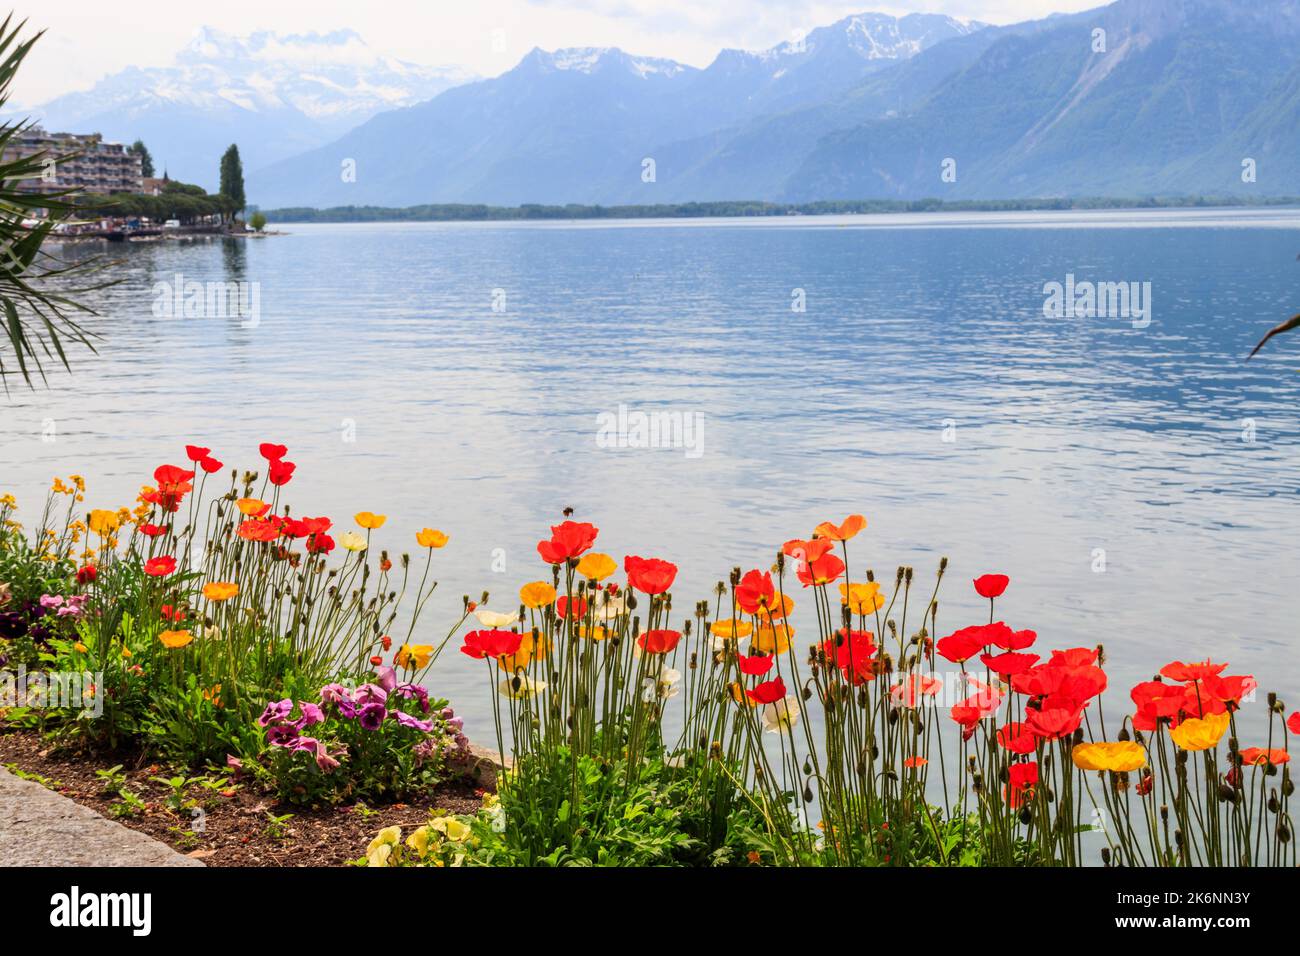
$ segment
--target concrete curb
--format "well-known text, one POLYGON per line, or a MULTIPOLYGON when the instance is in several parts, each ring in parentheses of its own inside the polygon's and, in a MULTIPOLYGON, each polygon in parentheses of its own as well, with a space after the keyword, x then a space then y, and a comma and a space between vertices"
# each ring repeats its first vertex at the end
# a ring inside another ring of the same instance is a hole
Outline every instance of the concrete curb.
POLYGON ((0 867, 35 866, 102 866, 121 867, 204 866, 200 861, 185 856, 147 835, 134 831, 34 782, 23 780, 0 768, 0 867))

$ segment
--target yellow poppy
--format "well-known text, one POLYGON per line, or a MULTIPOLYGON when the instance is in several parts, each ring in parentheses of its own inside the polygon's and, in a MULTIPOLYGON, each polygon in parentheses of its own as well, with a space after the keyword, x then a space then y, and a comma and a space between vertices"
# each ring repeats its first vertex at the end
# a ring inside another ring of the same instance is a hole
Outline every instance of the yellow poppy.
POLYGON ((189 630, 170 630, 164 631, 159 634, 159 640, 165 646, 172 649, 177 649, 182 648, 192 642, 193 636, 189 630))
POLYGON ((1229 726, 1231 716, 1226 712, 1222 714, 1212 714, 1202 718, 1192 718, 1185 720, 1170 731, 1170 735, 1177 746, 1184 750, 1193 751, 1204 751, 1217 745, 1229 726))
POLYGON ((752 645, 753 649, 769 654, 776 653, 784 653, 789 650, 790 642, 794 635, 794 629, 786 624, 780 623, 772 626, 761 624, 755 633, 752 645))
POLYGON ((371 530, 377 529, 385 523, 386 519, 385 515, 376 514, 368 511, 363 511, 358 513, 354 516, 357 524, 364 529, 371 530))
POLYGON ((237 583, 229 582, 208 582, 202 589, 203 596, 210 601, 217 602, 224 601, 235 596, 239 593, 239 587, 237 583))
POLYGON ((427 666, 432 656, 434 649, 432 645, 413 645, 403 644, 394 659, 399 666, 414 670, 422 669, 427 666))
POLYGON ((89 519, 89 529, 102 537, 110 535, 120 527, 121 521, 119 515, 114 511, 99 509, 95 509, 90 512, 89 519))
POLYGON ((1147 755, 1145 749, 1138 743, 1131 741, 1080 743, 1072 749, 1072 759, 1075 766, 1082 770, 1124 772, 1129 772, 1141 769, 1147 765, 1147 755))
POLYGON ((605 640, 608 634, 607 629, 603 626, 597 625, 590 628, 584 625, 580 625, 577 630, 578 636, 590 639, 597 642, 605 640))
POLYGON ((269 507, 267 503, 259 499, 253 498, 241 498, 236 501, 236 504, 241 513, 250 517, 257 517, 263 515, 269 507))
POLYGON ((74 650, 78 652, 83 654, 88 652, 87 646, 80 642, 74 643, 74 650))
POLYGON ((543 581, 537 581, 526 584, 520 588, 520 598, 522 603, 529 608, 540 608, 553 603, 556 597, 556 590, 550 583, 543 581))
POLYGON ((420 546, 433 549, 445 546, 449 539, 449 536, 440 530, 429 528, 424 528, 416 534, 417 542, 420 546))
POLYGON ((843 604, 849 605, 852 613, 861 615, 870 614, 884 606, 885 600, 878 582, 846 584, 840 583, 839 588, 843 604))
POLYGON ((596 552, 592 552, 583 556, 579 561, 576 567, 577 574, 586 579, 602 580, 615 572, 618 566, 616 560, 606 554, 596 552))
POLYGON ((749 622, 733 619, 715 621, 710 627, 710 631, 713 636, 724 640, 734 640, 748 638, 753 630, 753 625, 749 622))

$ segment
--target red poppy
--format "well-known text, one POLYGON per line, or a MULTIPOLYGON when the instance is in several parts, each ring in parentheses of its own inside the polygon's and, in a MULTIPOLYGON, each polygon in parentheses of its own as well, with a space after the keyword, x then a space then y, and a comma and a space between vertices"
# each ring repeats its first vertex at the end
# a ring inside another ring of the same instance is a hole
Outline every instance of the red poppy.
POLYGON ((746 691, 746 695, 757 704, 771 704, 786 697, 786 688, 782 677, 779 676, 773 680, 761 683, 752 689, 746 691))
POLYGON ((752 676, 760 676, 766 673, 772 668, 774 661, 773 657, 758 655, 747 656, 737 651, 738 666, 741 673, 752 676))
POLYGON ((335 524, 328 518, 303 518, 303 526, 312 535, 320 535, 330 529, 335 524))
POLYGON ((1012 809, 1018 808, 1026 800, 1033 796, 1034 790, 1039 781, 1038 763, 1034 762, 1014 763, 1008 769, 1008 783, 1003 789, 1004 795, 1012 809))
POLYGON ((872 679, 875 673, 871 670, 871 662, 877 652, 874 642, 874 636, 871 632, 852 630, 841 628, 830 638, 822 643, 822 650, 835 666, 842 670, 846 678, 872 679))
POLYGON ((1233 710, 1239 709, 1243 699, 1249 697, 1258 687, 1258 683, 1253 676, 1245 675, 1231 675, 1209 677, 1203 682, 1202 691, 1209 694, 1228 705, 1233 710))
POLYGON ((962 628, 936 642, 936 649, 940 655, 953 663, 960 664, 984 650, 988 642, 986 636, 987 625, 962 628))
POLYGON ((157 486, 156 491, 140 496, 147 502, 159 505, 167 512, 175 512, 186 494, 192 490, 191 480, 195 472, 172 465, 163 465, 155 469, 154 476, 157 486))
POLYGON ((630 586, 647 594, 662 594, 670 588, 678 571, 677 566, 667 561, 656 558, 643 558, 636 556, 625 556, 624 567, 630 586))
POLYGON ((894 705, 913 709, 918 707, 923 696, 935 696, 942 688, 942 682, 939 678, 909 674, 906 678, 890 688, 890 696, 894 705))
POLYGON ((757 614, 760 609, 770 608, 775 602, 775 591, 770 572, 762 572, 756 569, 747 572, 740 580, 735 590, 736 603, 744 613, 750 615, 757 614))
POLYGON ((277 487, 288 484, 297 466, 292 462, 280 460, 270 461, 268 468, 268 477, 271 483, 277 487))
POLYGON ((681 632, 667 629, 657 629, 644 632, 637 639, 638 646, 647 653, 654 654, 665 654, 672 651, 676 647, 682 636, 681 632))
POLYGON ((1138 708, 1134 716, 1134 728, 1149 732, 1156 730, 1161 719, 1168 719, 1175 722, 1182 709, 1185 698, 1185 690, 1182 686, 1161 681, 1147 681, 1135 685, 1129 694, 1138 708))
POLYGON ((572 608, 570 607, 570 599, 566 596, 561 596, 556 600, 555 605, 557 614, 561 619, 565 619, 570 616, 569 611, 572 609, 573 613, 572 617, 579 618, 583 617, 587 614, 588 603, 586 599, 581 597, 575 598, 572 602, 572 608))
POLYGON ((273 462, 281 460, 287 453, 287 446, 270 443, 261 443, 259 446, 259 454, 269 462, 273 462))
POLYGON ((382 656, 378 655, 372 655, 370 658, 370 663, 374 666, 380 666, 383 662, 382 656))
POLYGON ((1161 675, 1171 680, 1182 682, 1195 682, 1218 676, 1228 666, 1227 663, 1215 664, 1206 659, 1205 661, 1188 664, 1176 661, 1169 664, 1160 670, 1161 675))
POLYGON ((828 538, 815 538, 811 540, 793 539, 785 542, 782 548, 783 554, 796 559, 797 565, 801 567, 817 560, 833 549, 833 541, 828 538))
POLYGON ((93 565, 88 564, 78 569, 76 575, 76 579, 79 584, 86 584, 93 583, 97 577, 97 568, 93 565))
POLYGON ((1195 683, 1183 687, 1184 693, 1181 709, 1183 717, 1191 717, 1200 718, 1209 715, 1218 715, 1227 712, 1228 708, 1227 703, 1213 695, 1199 684, 1195 683))
POLYGON ((384 650, 387 651, 391 649, 392 639, 388 634, 381 637, 381 644, 384 650))
POLYGON ((912 756, 905 759, 903 763, 904 766, 909 769, 915 769, 927 765, 928 761, 926 758, 918 756, 912 756))
POLYGON ((985 574, 973 580, 973 584, 976 591, 981 597, 992 599, 1002 595, 1009 583, 1009 576, 1002 574, 985 574))
POLYGON ((1036 750, 1036 737, 1024 722, 1012 722, 999 729, 997 736, 998 743, 1004 748, 1013 753, 1024 755, 1032 753, 1036 750))
POLYGON ((1291 732, 1300 734, 1300 710, 1292 714, 1288 719, 1286 725, 1291 732))
POLYGON ((1055 666, 1074 667, 1084 667, 1096 664, 1099 654, 1098 648, 1073 648, 1064 650, 1055 650, 1051 652, 1050 664, 1055 666))
POLYGON ((1240 754, 1243 765, 1269 765, 1278 766, 1289 762, 1289 754, 1283 749, 1264 749, 1256 747, 1243 749, 1240 754))
POLYGON ((151 523, 147 523, 138 526, 139 532, 150 537, 154 537, 163 534, 166 529, 160 526, 151 523))
POLYGON ((160 609, 160 615, 165 619, 171 621, 186 621, 186 616, 183 610, 175 609, 171 604, 163 604, 160 609))
POLYGON ((1026 722, 1028 729, 1038 737, 1048 740, 1060 739, 1073 733, 1081 723, 1083 711, 1083 704, 1072 698, 1051 695, 1044 699, 1038 709, 1026 708, 1026 722))
POLYGON ((552 564, 560 564, 569 559, 578 557, 593 546, 599 530, 591 523, 566 521, 551 528, 552 535, 549 540, 538 541, 537 550, 545 562, 552 564))
POLYGON ((994 655, 987 653, 982 654, 980 659, 989 669, 1003 676, 1011 676, 1024 673, 1031 669, 1039 659, 1039 655, 1007 652, 999 655, 994 655))
POLYGON ((327 534, 321 533, 315 533, 306 541, 306 550, 310 553, 316 554, 323 553, 329 554, 335 547, 335 542, 333 538, 327 534))
POLYGON ((144 565, 144 572, 150 576, 159 577, 166 576, 174 572, 177 566, 175 558, 171 556, 160 556, 149 559, 144 565))
POLYGON ((462 652, 476 659, 495 658, 514 655, 518 650, 523 637, 519 632, 495 630, 475 630, 466 634, 463 639, 462 652))
POLYGON ((206 447, 191 445, 186 445, 186 454, 188 459, 192 462, 199 462, 210 454, 211 449, 206 447))
POLYGON ((1153 790, 1154 780, 1153 774, 1148 770, 1142 775, 1137 784, 1135 789, 1138 796, 1145 796, 1150 794, 1153 790))
POLYGON ((834 581, 844 572, 845 568, 843 561, 832 553, 826 553, 815 559, 807 561, 801 561, 796 569, 796 576, 805 587, 825 585, 834 581))
POLYGON ((243 521, 237 529, 237 533, 240 537, 250 541, 267 542, 276 540, 281 534, 279 523, 274 521, 254 518, 243 521))
POLYGON ((1017 631, 1013 631, 1001 621, 990 625, 985 625, 989 639, 989 643, 1007 651, 1017 651, 1026 649, 1035 643, 1037 636, 1036 632, 1028 629, 1017 631))
POLYGON ((211 474, 221 470, 224 466, 222 462, 209 456, 204 456, 198 463, 200 467, 206 474, 211 474))

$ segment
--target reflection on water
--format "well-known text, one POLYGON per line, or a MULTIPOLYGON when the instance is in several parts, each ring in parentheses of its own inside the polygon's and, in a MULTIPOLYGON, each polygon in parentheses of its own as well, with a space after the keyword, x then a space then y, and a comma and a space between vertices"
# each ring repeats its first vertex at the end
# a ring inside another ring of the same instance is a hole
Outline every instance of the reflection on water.
MULTIPOLYGON (((94 505, 125 502, 158 462, 180 460, 186 441, 211 446, 228 464, 255 467, 258 441, 287 443, 300 470, 289 490, 298 510, 344 520, 362 508, 390 515, 378 543, 399 551, 427 524, 451 533, 426 631, 440 636, 464 595, 492 591, 491 607, 513 608, 519 584, 543 576, 534 545, 567 506, 600 526, 603 551, 664 556, 681 564, 676 603, 682 615, 734 566, 767 566, 781 542, 855 510, 871 519, 855 553, 887 580, 900 562, 928 577, 942 553, 952 560, 941 597, 940 629, 978 622, 983 609, 967 583, 980 571, 1005 570, 1014 580, 1001 608, 1014 626, 1036 628, 1047 647, 1106 643, 1113 686, 1147 676, 1170 658, 1216 656, 1284 691, 1300 692, 1300 670, 1292 655, 1297 610, 1298 339, 1279 339, 1251 364, 1241 361, 1259 335, 1300 303, 1300 221, 1291 210, 1247 213, 1057 214, 745 222, 299 226, 276 238, 114 246, 120 284, 97 294, 101 357, 77 356, 75 372, 34 393, 18 390, 0 409, 0 483, 35 511, 51 474, 85 473, 94 505), (1153 322, 1142 330, 1121 319, 1044 319, 1043 284, 1066 279, 1152 282, 1153 322), (181 274, 185 280, 259 283, 261 322, 251 329, 232 319, 154 319, 150 288, 181 274), (597 416, 620 408, 698 416, 703 452, 598 445, 597 416)), ((449 652, 434 684, 466 714, 471 735, 489 736, 481 678, 473 662, 449 652)), ((800 608, 794 622, 812 634, 811 607, 800 608)), ((1122 688, 1108 697, 1111 713, 1125 706, 1122 688)))

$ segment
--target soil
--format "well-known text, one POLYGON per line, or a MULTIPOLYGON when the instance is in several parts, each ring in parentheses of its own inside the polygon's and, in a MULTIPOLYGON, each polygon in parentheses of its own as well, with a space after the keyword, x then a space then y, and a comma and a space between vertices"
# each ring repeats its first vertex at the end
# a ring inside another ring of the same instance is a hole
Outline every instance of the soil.
POLYGON ((370 841, 381 828, 395 824, 408 831, 428 821, 431 809, 472 814, 481 804, 482 789, 467 777, 450 781, 406 803, 357 804, 318 809, 282 805, 251 780, 229 782, 219 790, 193 783, 184 793, 202 813, 197 815, 192 807, 169 808, 170 787, 152 777, 171 777, 175 773, 136 754, 100 755, 53 749, 39 734, 0 727, 0 765, 28 777, 108 818, 146 834, 209 866, 309 867, 342 866, 363 856, 370 841), (104 783, 95 771, 121 765, 126 787, 143 801, 143 807, 129 813, 120 812, 127 804, 115 793, 105 792, 104 783), (271 818, 293 814, 279 823, 271 818))

